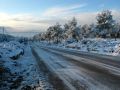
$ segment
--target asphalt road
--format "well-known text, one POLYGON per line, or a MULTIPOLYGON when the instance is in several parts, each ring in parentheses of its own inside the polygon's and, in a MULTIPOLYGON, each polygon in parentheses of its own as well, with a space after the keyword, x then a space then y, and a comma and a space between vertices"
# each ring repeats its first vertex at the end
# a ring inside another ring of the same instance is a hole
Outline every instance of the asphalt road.
POLYGON ((71 50, 59 49, 55 48, 51 48, 49 49, 56 50, 57 51, 66 53, 77 56, 84 58, 86 58, 90 60, 92 60, 106 64, 116 67, 120 68, 120 57, 113 56, 107 55, 103 55, 92 53, 93 54, 89 53, 83 52, 71 50))
POLYGON ((92 54, 81 52, 68 50, 51 48, 36 46, 35 45, 36 49, 35 49, 39 56, 46 64, 49 68, 51 70, 55 72, 59 76, 61 80, 63 80, 68 87, 72 90, 120 90, 120 62, 118 57, 105 56, 105 55, 92 54), (45 53, 47 58, 44 57, 45 53))

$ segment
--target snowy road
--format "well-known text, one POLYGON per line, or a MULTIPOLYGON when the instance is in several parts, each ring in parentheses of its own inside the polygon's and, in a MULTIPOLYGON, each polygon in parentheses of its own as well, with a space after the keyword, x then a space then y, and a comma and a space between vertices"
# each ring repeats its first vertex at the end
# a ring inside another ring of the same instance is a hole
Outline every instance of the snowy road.
POLYGON ((43 61, 51 72, 53 72, 59 76, 59 77, 69 89, 74 90, 102 90, 120 90, 120 67, 119 63, 120 63, 119 59, 113 58, 115 57, 102 56, 89 54, 85 53, 81 53, 73 51, 64 50, 60 49, 56 49, 44 47, 41 47, 37 45, 33 45, 34 50, 35 50, 38 55, 43 61))

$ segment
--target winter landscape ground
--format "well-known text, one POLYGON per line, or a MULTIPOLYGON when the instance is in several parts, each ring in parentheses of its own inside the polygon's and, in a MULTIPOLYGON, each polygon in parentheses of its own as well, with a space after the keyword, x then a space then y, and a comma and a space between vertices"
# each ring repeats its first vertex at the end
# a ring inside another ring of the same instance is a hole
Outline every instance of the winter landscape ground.
POLYGON ((115 41, 116 40, 98 39, 86 39, 86 40, 88 44, 84 45, 84 42, 82 45, 83 39, 81 42, 69 44, 51 44, 47 42, 31 41, 27 42, 27 44, 21 43, 17 41, 13 41, 0 43, 0 75, 1 80, 0 81, 0 90, 102 90, 115 90, 119 90, 120 88, 120 64, 119 66, 120 60, 119 61, 120 55, 120 44, 119 40, 115 41))
POLYGON ((0 90, 120 90, 120 4, 120 0, 0 0, 0 90))

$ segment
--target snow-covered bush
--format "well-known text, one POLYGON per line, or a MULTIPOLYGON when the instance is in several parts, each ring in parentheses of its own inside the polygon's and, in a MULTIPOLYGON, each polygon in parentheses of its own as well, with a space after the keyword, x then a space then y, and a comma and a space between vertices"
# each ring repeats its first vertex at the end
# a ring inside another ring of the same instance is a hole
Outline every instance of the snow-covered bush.
POLYGON ((14 59, 14 60, 19 58, 19 56, 24 54, 24 46, 18 42, 16 41, 9 41, 11 42, 6 42, 0 43, 0 56, 3 57, 8 57, 12 59, 14 59))

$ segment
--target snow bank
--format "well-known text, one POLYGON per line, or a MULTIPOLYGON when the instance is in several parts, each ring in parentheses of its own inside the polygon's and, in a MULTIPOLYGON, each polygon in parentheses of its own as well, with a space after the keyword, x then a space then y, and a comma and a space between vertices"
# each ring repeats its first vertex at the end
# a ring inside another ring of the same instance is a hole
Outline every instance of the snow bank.
POLYGON ((21 54, 22 55, 24 51, 23 47, 24 49, 24 45, 23 45, 16 41, 9 41, 11 42, 6 42, 0 43, 0 56, 3 57, 8 57, 14 59, 13 57, 14 57, 21 54))
POLYGON ((0 78, 5 78, 4 80, 0 81, 0 90, 49 90, 47 89, 53 90, 52 87, 52 86, 47 80, 47 76, 42 72, 38 69, 38 66, 34 57, 32 54, 31 49, 29 45, 24 46, 20 44, 17 42, 10 42, 8 43, 0 44, 2 48, 3 49, 1 49, 4 54, 1 55, 3 55, 0 59, 0 78), (11 55, 11 52, 14 56, 15 55, 22 49, 24 49, 24 55, 19 58, 17 59, 19 60, 12 60, 7 56, 11 55), (5 55, 8 50, 10 50, 12 51, 8 53, 10 54, 5 55), (3 45, 5 46, 2 46, 3 45))
POLYGON ((120 55, 120 40, 114 41, 116 40, 110 39, 103 39, 99 38, 91 39, 87 38, 89 39, 85 39, 78 42, 68 43, 65 42, 60 44, 52 44, 54 43, 50 44, 45 42, 46 43, 42 42, 41 41, 41 46, 43 43, 44 47, 45 45, 48 46, 55 48, 55 47, 60 48, 58 47, 63 48, 72 49, 80 51, 89 52, 102 54, 111 55, 117 56, 120 55))

